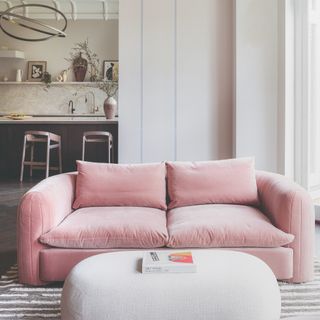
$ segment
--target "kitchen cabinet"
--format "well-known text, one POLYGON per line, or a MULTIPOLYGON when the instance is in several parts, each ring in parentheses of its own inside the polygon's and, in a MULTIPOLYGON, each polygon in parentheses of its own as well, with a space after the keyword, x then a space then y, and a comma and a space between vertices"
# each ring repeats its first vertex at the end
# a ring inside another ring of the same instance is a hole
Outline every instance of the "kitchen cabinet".
MULTIPOLYGON (((40 131, 48 131, 60 135, 62 139, 62 160, 63 172, 76 171, 76 160, 81 160, 82 154, 82 142, 83 132, 88 131, 108 131, 112 133, 114 141, 114 163, 118 163, 118 125, 117 121, 111 122, 105 121, 93 122, 88 122, 84 123, 27 123, 19 122, 12 124, 0 123, 0 179, 7 179, 9 178, 18 179, 20 171, 20 167, 23 143, 23 139, 25 131, 33 130, 40 131)), ((85 160, 97 162, 106 162, 107 158, 107 146, 101 143, 91 143, 86 145, 86 156, 85 160)), ((40 161, 44 161, 45 157, 45 144, 37 144, 35 148, 35 158, 40 161)), ((57 155, 55 151, 52 151, 51 164, 57 163, 57 155)), ((44 176, 44 170, 39 170, 33 174, 40 177, 44 176)), ((27 166, 24 173, 26 178, 29 171, 27 166)), ((51 172, 53 175, 55 172, 51 172)))

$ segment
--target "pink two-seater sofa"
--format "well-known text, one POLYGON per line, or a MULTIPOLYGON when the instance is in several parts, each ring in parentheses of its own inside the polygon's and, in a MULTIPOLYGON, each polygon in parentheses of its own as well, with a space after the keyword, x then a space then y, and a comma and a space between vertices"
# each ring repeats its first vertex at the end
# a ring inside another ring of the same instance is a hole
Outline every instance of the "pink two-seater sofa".
POLYGON ((32 285, 43 285, 49 282, 64 280, 73 266, 85 258, 100 253, 124 250, 140 250, 154 248, 192 248, 197 249, 204 248, 236 250, 255 255, 266 262, 271 268, 278 279, 294 282, 304 282, 313 280, 314 229, 314 211, 310 197, 304 189, 283 176, 267 172, 255 171, 253 159, 234 159, 208 162, 174 162, 151 164, 129 165, 99 164, 78 162, 78 172, 57 175, 44 180, 25 194, 21 201, 18 212, 18 265, 20 282, 32 285))

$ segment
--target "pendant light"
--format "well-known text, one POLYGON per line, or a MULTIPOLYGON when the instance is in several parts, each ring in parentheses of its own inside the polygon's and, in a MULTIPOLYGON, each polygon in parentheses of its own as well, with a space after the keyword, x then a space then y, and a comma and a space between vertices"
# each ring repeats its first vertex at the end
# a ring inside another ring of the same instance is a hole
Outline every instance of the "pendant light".
POLYGON ((18 40, 34 42, 40 41, 44 41, 52 38, 59 37, 66 37, 65 31, 67 27, 67 19, 65 15, 59 10, 53 7, 45 5, 39 4, 23 4, 21 5, 14 6, 4 11, 0 12, 0 29, 7 35, 18 40), (31 7, 32 8, 38 8, 45 9, 54 13, 58 17, 62 18, 63 25, 61 29, 51 26, 39 20, 26 17, 25 15, 19 14, 19 11, 24 10, 31 7), (30 30, 37 35, 33 37, 26 35, 27 30, 30 30))

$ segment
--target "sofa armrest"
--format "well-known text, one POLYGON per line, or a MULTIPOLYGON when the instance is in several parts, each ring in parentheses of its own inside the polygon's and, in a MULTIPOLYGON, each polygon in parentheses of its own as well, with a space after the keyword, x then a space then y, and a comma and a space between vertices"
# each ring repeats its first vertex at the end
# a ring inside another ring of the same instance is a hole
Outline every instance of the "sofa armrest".
POLYGON ((26 193, 21 200, 18 210, 17 225, 18 253, 19 282, 32 285, 41 285, 43 283, 39 277, 39 253, 45 246, 39 242, 39 237, 57 225, 68 215, 72 212, 72 206, 75 195, 75 191, 76 173, 68 173, 51 177, 42 181, 26 193))
POLYGON ((313 264, 315 237, 314 239, 315 226, 314 206, 308 192, 298 185, 282 175, 261 171, 257 171, 256 174, 258 190, 262 209, 271 220, 276 227, 295 236, 294 241, 288 245, 293 251, 293 275, 292 282, 304 282, 313 280, 313 264))

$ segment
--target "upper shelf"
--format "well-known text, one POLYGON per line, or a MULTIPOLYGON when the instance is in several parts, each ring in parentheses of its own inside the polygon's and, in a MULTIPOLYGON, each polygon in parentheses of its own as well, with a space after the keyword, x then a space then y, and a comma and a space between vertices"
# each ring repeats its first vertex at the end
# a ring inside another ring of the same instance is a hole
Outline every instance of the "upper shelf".
POLYGON ((19 59, 24 59, 25 57, 24 52, 16 50, 2 49, 0 47, 0 58, 4 58, 19 59))

